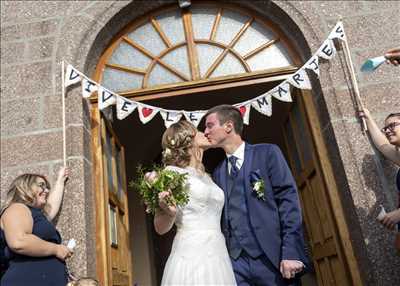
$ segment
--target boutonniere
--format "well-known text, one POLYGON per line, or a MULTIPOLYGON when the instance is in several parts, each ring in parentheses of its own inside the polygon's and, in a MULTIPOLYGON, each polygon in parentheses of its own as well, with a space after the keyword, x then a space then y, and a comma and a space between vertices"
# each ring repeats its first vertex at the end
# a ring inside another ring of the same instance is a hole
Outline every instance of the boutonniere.
POLYGON ((252 189, 255 193, 258 199, 261 199, 265 201, 265 192, 264 194, 265 188, 265 183, 261 176, 260 172, 258 169, 250 173, 250 181, 252 185, 252 189))

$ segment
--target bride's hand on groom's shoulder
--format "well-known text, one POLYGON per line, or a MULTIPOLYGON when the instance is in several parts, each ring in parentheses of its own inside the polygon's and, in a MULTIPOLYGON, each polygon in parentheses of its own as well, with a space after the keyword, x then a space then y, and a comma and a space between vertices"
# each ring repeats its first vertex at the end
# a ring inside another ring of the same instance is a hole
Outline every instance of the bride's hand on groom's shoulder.
POLYGON ((164 192, 160 192, 158 196, 159 198, 159 205, 162 210, 167 214, 172 217, 175 217, 177 211, 176 206, 176 205, 172 203, 174 200, 172 195, 170 191, 162 191, 164 192))

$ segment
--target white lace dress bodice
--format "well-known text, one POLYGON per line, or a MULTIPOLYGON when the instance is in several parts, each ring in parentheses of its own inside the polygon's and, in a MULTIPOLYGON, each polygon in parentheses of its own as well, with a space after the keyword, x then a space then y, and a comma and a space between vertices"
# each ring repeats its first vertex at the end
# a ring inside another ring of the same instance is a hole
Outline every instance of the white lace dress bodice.
POLYGON ((221 231, 220 224, 221 216, 224 203, 224 191, 218 187, 207 174, 202 174, 194 169, 189 167, 184 169, 171 166, 166 168, 182 173, 188 173, 187 182, 189 185, 189 201, 187 205, 178 208, 175 223, 177 227, 177 231, 169 258, 165 267, 161 285, 236 285, 234 276, 230 260, 225 243, 225 239, 221 231))

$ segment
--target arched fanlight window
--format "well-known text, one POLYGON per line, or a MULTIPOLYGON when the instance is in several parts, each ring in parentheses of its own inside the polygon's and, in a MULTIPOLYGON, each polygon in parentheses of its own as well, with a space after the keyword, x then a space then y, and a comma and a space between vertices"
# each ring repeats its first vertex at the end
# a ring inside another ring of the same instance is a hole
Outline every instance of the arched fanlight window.
POLYGON ((133 91, 142 89, 162 87, 184 83, 195 83, 219 78, 260 72, 278 68, 293 67, 292 61, 286 46, 277 34, 261 20, 241 9, 236 9, 231 6, 227 7, 209 3, 195 3, 188 9, 183 10, 177 7, 170 7, 147 16, 143 19, 124 30, 104 54, 99 67, 101 71, 99 75, 101 84, 107 88, 121 94, 128 94, 133 91))

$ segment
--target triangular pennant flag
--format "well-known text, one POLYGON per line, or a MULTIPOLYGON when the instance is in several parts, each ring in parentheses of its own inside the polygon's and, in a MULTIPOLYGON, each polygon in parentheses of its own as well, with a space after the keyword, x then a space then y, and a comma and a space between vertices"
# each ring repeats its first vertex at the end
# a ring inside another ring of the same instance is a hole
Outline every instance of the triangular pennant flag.
POLYGON ((271 116, 272 114, 272 100, 271 95, 269 92, 260 97, 258 97, 253 101, 252 102, 252 107, 256 109, 259 112, 267 116, 271 116))
POLYGON ((81 77, 78 71, 77 71, 69 64, 67 67, 65 77, 65 87, 69 87, 68 86, 76 83, 80 81, 81 81, 81 77))
POLYGON ((82 83, 82 96, 85 98, 89 98, 93 92, 97 90, 97 85, 96 83, 85 78, 83 78, 82 83))
POLYGON ((311 84, 307 73, 305 69, 303 68, 299 69, 294 75, 290 76, 287 80, 291 85, 300 89, 311 89, 311 84))
POLYGON ((269 93, 274 97, 281 101, 288 102, 292 102, 290 87, 290 84, 286 81, 285 81, 270 91, 269 93))
POLYGON ((99 86, 98 89, 98 106, 99 110, 102 110, 107 107, 111 105, 116 103, 115 95, 110 91, 101 86, 99 86))
POLYGON ((319 64, 319 57, 317 56, 312 56, 309 61, 304 65, 305 68, 311 70, 319 77, 320 73, 319 64))
POLYGON ((204 115, 205 115, 206 111, 185 111, 184 113, 186 120, 190 122, 196 127, 197 127, 201 120, 204 115))
POLYGON ((153 119, 156 114, 158 113, 159 109, 152 106, 143 104, 137 103, 138 107, 139 117, 142 123, 145 124, 153 119))
POLYGON ((137 103, 120 96, 116 96, 117 100, 116 106, 117 112, 117 117, 120 121, 121 120, 125 118, 134 111, 137 107, 137 103))
POLYGON ((249 121, 251 105, 251 102, 246 104, 240 105, 236 105, 236 106, 239 110, 241 114, 243 119, 243 123, 247 125, 249 125, 249 121))
POLYGON ((182 113, 177 111, 165 110, 160 110, 160 113, 164 121, 166 128, 170 127, 173 124, 177 122, 181 119, 182 115, 182 113))
POLYGON ((316 54, 320 57, 329 60, 336 54, 336 49, 332 39, 326 39, 319 49, 318 50, 316 54))
POLYGON ((346 40, 346 36, 344 30, 343 24, 340 20, 335 26, 330 33, 328 37, 328 39, 335 39, 346 40))

